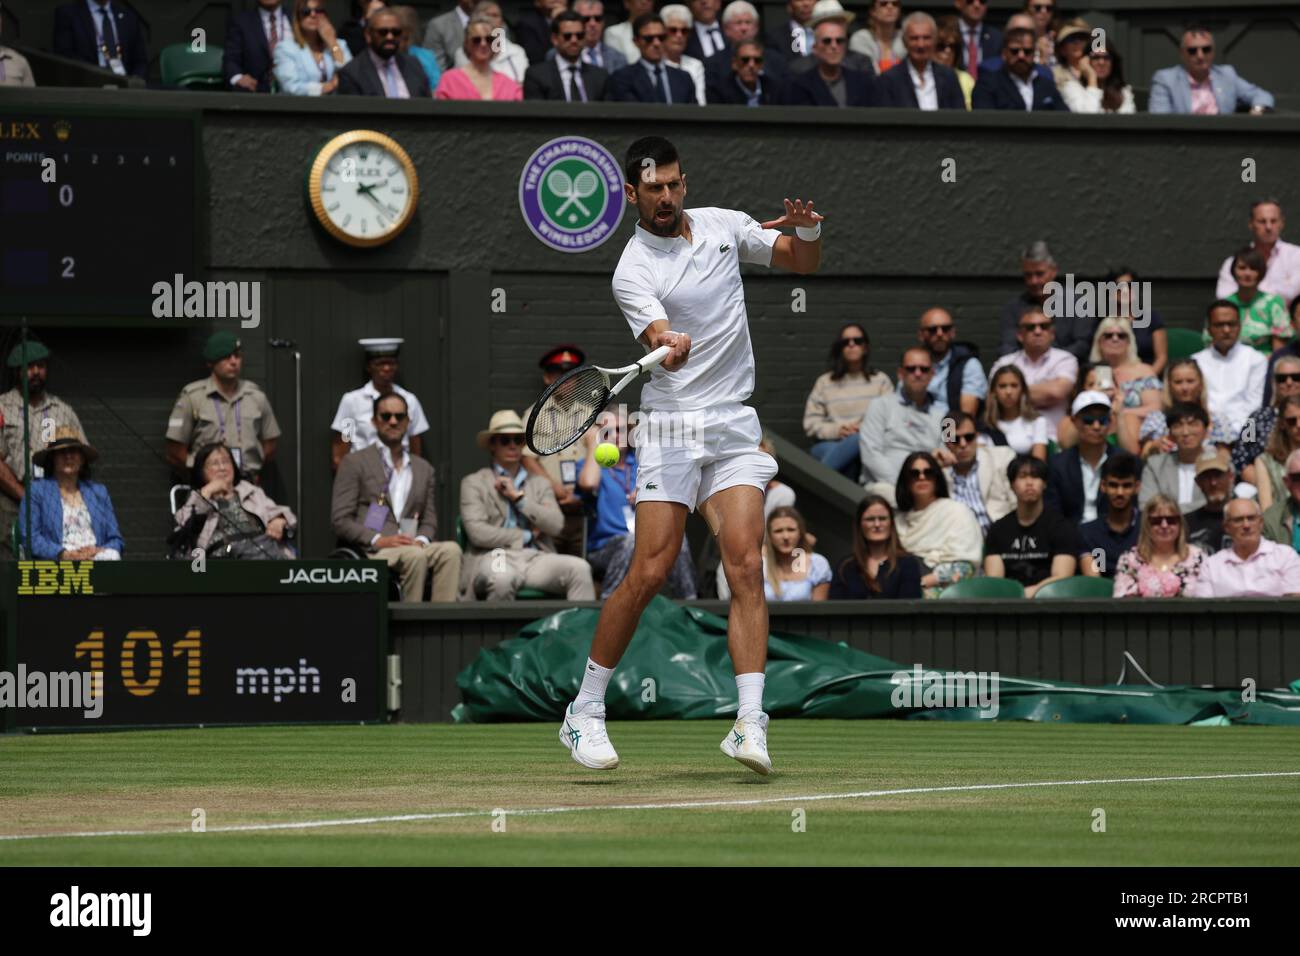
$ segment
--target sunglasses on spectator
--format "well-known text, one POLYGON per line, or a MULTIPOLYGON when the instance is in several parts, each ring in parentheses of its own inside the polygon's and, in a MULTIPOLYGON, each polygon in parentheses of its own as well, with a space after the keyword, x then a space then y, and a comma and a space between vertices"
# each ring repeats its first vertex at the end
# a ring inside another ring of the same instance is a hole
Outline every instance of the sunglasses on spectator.
POLYGON ((860 346, 865 345, 866 340, 865 336, 846 336, 841 338, 841 342, 845 345, 856 345, 860 346))
POLYGON ((761 65, 764 61, 764 56, 738 56, 738 61, 743 64, 757 64, 761 65))
POLYGON ((1054 11, 1054 4, 1030 4, 1029 11, 1037 13, 1054 11))
POLYGON ((965 445, 976 441, 976 433, 972 431, 968 433, 959 433, 954 435, 949 444, 965 445))
POLYGON ((504 445, 520 445, 524 443, 525 439, 523 435, 512 434, 514 435, 497 435, 492 437, 492 443, 504 445))
POLYGON ((824 37, 817 41, 821 45, 825 46, 836 45, 842 45, 846 43, 846 37, 829 37, 824 37))
POLYGON ((1005 50, 1009 58, 1026 57, 1033 57, 1033 48, 1029 47, 1009 47, 1005 50))
POLYGON ((584 32, 561 32, 560 35, 562 40, 569 40, 580 39, 584 37, 584 32))
POLYGON ((907 365, 903 367, 904 371, 911 374, 922 374, 932 371, 932 365, 907 365))
POLYGON ((397 37, 401 35, 403 31, 401 27, 395 28, 372 28, 373 33, 378 36, 392 36, 397 37))
POLYGON ((599 22, 603 21, 603 14, 596 15, 584 15, 582 19, 584 23, 589 22, 599 22))
POLYGON ((923 469, 913 468, 908 470, 908 476, 910 480, 932 480, 935 474, 933 470, 926 468, 923 469))
POLYGON ((1300 417, 1293 417, 1289 416, 1284 419, 1286 423, 1289 427, 1295 427, 1300 424, 1300 417))
POLYGON ((1127 333, 1118 331, 1112 331, 1102 333, 1102 340, 1113 341, 1126 341, 1130 338, 1127 333))
POLYGON ((1191 55, 1207 55, 1213 52, 1213 45, 1205 45, 1203 46, 1189 46, 1184 48, 1187 53, 1191 55))
POLYGON ((666 29, 667 33, 674 34, 679 34, 683 35, 689 33, 690 29, 689 27, 669 26, 666 29))
POLYGON ((490 45, 492 41, 492 37, 488 36, 472 36, 467 38, 466 42, 473 46, 486 45, 490 45))
POLYGON ((929 335, 942 333, 947 334, 953 331, 954 325, 951 323, 928 326, 921 329, 922 335, 929 335))
POLYGON ((956 51, 960 48, 956 44, 948 43, 936 44, 935 48, 937 52, 956 51))
POLYGON ((324 8, 304 8, 299 17, 304 19, 315 16, 324 14, 326 12, 324 8))
POLYGON ((1167 515, 1154 515, 1150 517, 1150 524, 1154 527, 1169 526, 1171 527, 1179 525, 1181 520, 1179 516, 1167 515))
POLYGON ((1108 425, 1110 421, 1110 415, 1106 414, 1102 415, 1081 415, 1080 420, 1084 426, 1103 425, 1108 425))
POLYGON ((1043 322, 1021 324, 1019 327, 1022 331, 1031 332, 1050 329, 1053 324, 1050 320, 1043 322))
POLYGON ((666 38, 666 33, 656 33, 654 34, 641 34, 639 38, 640 41, 646 44, 657 43, 663 43, 666 38))
POLYGON ((383 421, 392 421, 399 422, 404 420, 408 417, 408 413, 404 412, 378 412, 377 417, 383 421))
POLYGON ((1090 59, 1097 60, 1103 60, 1108 61, 1113 59, 1112 55, 1107 52, 1093 52, 1089 54, 1090 59))
POLYGON ((1289 481, 1296 483, 1300 483, 1300 472, 1294 472, 1292 473, 1288 473, 1286 476, 1289 481))
POLYGON ((1274 374, 1274 379, 1276 384, 1291 383, 1300 383, 1300 372, 1296 373, 1288 373, 1280 372, 1274 374))

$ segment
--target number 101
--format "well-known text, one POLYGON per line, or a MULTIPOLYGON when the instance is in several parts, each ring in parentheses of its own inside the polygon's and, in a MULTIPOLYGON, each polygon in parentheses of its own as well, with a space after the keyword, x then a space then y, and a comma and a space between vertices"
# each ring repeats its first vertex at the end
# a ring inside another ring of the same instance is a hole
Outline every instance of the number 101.
MULTIPOLYGON (((164 657, 162 642, 157 633, 151 630, 130 630, 123 641, 120 656, 120 673, 122 682, 129 694, 142 697, 152 695, 161 682, 164 657), (137 676, 137 647, 142 643, 149 651, 144 679, 137 676)), ((187 674, 187 696, 201 695, 201 630, 189 629, 184 638, 176 640, 172 646, 172 658, 184 656, 187 674)), ((96 629, 75 646, 77 659, 88 657, 92 674, 104 672, 104 630, 96 629)), ((104 680, 103 676, 94 684, 97 695, 103 690, 104 680)))

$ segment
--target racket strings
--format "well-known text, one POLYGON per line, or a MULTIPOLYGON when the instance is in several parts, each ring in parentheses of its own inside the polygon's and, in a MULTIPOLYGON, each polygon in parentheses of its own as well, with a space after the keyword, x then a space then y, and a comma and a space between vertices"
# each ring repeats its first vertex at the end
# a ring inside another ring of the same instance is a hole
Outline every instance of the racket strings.
POLYGON ((584 433, 608 401, 610 392, 605 375, 592 366, 578 370, 570 376, 558 381, 534 413, 530 428, 530 442, 539 454, 552 454, 570 445, 584 433))

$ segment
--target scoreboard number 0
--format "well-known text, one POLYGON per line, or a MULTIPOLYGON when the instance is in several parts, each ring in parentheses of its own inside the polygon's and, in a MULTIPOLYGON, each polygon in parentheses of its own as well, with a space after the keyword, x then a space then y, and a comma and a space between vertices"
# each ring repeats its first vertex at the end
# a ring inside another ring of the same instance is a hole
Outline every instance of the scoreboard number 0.
MULTIPOLYGON (((140 697, 150 696, 161 684, 164 666, 163 644, 155 630, 130 630, 123 641, 119 664, 119 671, 122 684, 130 694, 140 697), (141 668, 137 657, 141 646, 148 652, 147 663, 141 668)), ((172 645, 172 658, 184 658, 186 673, 186 695, 201 696, 201 630, 191 629, 172 645)), ((75 645, 76 658, 88 658, 91 673, 104 674, 104 632, 102 628, 91 631, 86 639, 75 645)), ((96 682, 96 693, 102 692, 104 677, 96 682)))

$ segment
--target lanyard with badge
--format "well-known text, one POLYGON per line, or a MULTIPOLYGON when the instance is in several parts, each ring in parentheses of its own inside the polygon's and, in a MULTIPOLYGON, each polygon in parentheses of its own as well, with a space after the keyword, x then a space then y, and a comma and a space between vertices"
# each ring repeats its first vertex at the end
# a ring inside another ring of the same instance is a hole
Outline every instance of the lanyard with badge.
POLYGON ((113 31, 114 51, 110 52, 103 28, 105 21, 112 29, 112 16, 106 4, 99 8, 99 19, 92 15, 92 21, 95 27, 98 44, 105 63, 116 74, 122 76, 126 75, 122 57, 123 57, 121 45, 115 29, 113 31))
POLYGON ((214 398, 213 403, 222 439, 230 450, 237 468, 242 468, 242 420, 241 409, 242 397, 231 404, 234 411, 237 434, 236 446, 230 446, 227 440, 225 418, 220 401, 214 398))
MULTIPOLYGON (((385 489, 376 501, 369 506, 364 524, 367 529, 378 533, 382 532, 392 512, 390 505, 392 500, 390 494, 392 482, 395 473, 393 467, 381 456, 381 462, 385 475, 385 489)), ((419 513, 411 517, 398 518, 399 529, 398 533, 412 538, 418 527, 419 513)))

